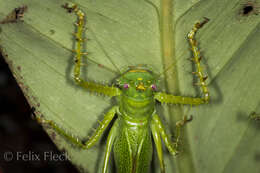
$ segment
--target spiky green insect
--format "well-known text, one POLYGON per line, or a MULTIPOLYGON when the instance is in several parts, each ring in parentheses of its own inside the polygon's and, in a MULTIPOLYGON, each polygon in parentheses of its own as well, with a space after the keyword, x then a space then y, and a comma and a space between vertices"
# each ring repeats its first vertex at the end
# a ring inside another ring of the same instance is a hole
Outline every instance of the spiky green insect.
MULTIPOLYGON (((75 83, 87 90, 111 97, 117 97, 118 101, 118 105, 112 107, 105 115, 103 120, 99 122, 99 126, 94 133, 86 142, 82 142, 77 138, 65 131, 52 121, 43 119, 42 117, 36 117, 38 122, 50 125, 54 129, 65 137, 71 142, 83 149, 89 149, 98 141, 105 130, 114 118, 115 120, 109 132, 107 139, 103 170, 103 173, 107 172, 110 154, 113 149, 113 151, 116 168, 118 173, 144 173, 149 171, 153 151, 152 144, 154 140, 160 164, 161 173, 165 172, 161 139, 171 154, 175 156, 178 152, 177 150, 180 133, 179 132, 174 143, 170 141, 169 137, 166 133, 165 129, 155 109, 155 104, 156 100, 162 103, 196 105, 208 103, 209 99, 209 92, 205 80, 208 78, 203 76, 202 69, 200 65, 200 55, 194 38, 197 30, 203 26, 208 20, 196 23, 188 35, 188 37, 194 57, 192 59, 196 66, 197 71, 194 73, 199 79, 204 96, 203 98, 194 98, 190 97, 176 96, 162 92, 157 92, 157 85, 158 75, 144 66, 140 65, 130 68, 118 77, 114 86, 107 86, 83 80, 80 76, 82 62, 81 57, 87 53, 82 52, 82 44, 84 40, 82 37, 84 28, 84 13, 78 9, 76 5, 70 5, 66 4, 65 8, 72 12, 76 13, 78 20, 76 24, 77 30, 75 34, 76 42, 76 48, 74 51, 76 54, 75 60, 74 77, 75 83)), ((175 126, 178 133, 181 127, 189 120, 186 116, 182 121, 175 126)))

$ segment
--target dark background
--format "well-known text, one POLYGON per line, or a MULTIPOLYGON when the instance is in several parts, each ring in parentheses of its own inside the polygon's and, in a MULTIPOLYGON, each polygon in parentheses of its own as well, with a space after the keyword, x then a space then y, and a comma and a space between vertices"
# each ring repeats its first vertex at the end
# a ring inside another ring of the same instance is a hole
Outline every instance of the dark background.
POLYGON ((29 105, 11 73, 1 54, 0 55, 0 173, 33 173, 37 172, 42 173, 76 173, 78 172, 72 164, 68 161, 52 161, 47 159, 43 159, 43 154, 47 151, 54 154, 60 155, 63 153, 59 151, 39 124, 31 118, 32 110, 29 105), (38 161, 35 155, 40 156, 38 161), (20 158, 17 158, 18 154, 20 158), (6 160, 10 159, 10 161, 6 160))

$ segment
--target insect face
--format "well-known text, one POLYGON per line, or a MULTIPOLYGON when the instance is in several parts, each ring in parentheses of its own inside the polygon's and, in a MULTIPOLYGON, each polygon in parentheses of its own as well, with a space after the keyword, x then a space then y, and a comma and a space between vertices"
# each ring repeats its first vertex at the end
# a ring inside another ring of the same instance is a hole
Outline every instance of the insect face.
POLYGON ((131 69, 124 73, 117 81, 118 86, 122 89, 124 95, 125 95, 134 99, 147 99, 152 97, 153 96, 153 92, 156 91, 157 87, 156 89, 155 75, 151 72, 147 70, 143 69, 131 69))

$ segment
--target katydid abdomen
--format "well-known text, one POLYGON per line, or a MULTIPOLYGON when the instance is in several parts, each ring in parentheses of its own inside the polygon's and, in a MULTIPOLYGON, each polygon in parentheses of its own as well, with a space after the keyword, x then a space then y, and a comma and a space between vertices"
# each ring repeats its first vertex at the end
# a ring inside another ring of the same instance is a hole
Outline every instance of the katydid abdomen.
POLYGON ((119 125, 113 149, 114 157, 116 165, 117 173, 149 173, 150 163, 152 158, 152 154, 153 150, 152 146, 151 131, 148 123, 141 125, 133 125, 133 122, 128 122, 119 116, 118 121, 119 125))

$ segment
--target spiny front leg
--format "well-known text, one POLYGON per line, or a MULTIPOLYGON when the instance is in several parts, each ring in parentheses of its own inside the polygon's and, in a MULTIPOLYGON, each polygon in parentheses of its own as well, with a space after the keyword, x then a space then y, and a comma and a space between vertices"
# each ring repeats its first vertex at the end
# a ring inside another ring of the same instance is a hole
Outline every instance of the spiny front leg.
POLYGON ((185 97, 181 96, 176 96, 169 94, 161 92, 157 92, 156 94, 155 92, 154 98, 160 102, 162 103, 179 104, 184 104, 195 105, 204 104, 205 102, 206 101, 202 98, 185 97))
POLYGON ((191 46, 191 49, 193 53, 194 58, 193 56, 192 60, 195 64, 197 71, 192 73, 195 74, 199 79, 199 84, 197 85, 200 85, 203 92, 203 98, 196 98, 190 97, 176 96, 169 94, 161 92, 159 92, 155 93, 154 98, 159 101, 163 103, 180 104, 184 104, 197 105, 207 103, 209 102, 209 98, 210 98, 208 89, 206 84, 205 81, 207 78, 207 76, 203 76, 202 68, 201 67, 200 63, 201 59, 200 52, 198 49, 197 43, 195 39, 195 35, 199 28, 200 28, 206 23, 210 20, 206 18, 205 19, 203 22, 197 22, 189 33, 188 35, 188 39, 191 46))
POLYGON ((199 79, 199 84, 197 85, 200 85, 202 89, 204 96, 204 100, 207 104, 209 100, 209 94, 207 86, 205 82, 208 76, 203 76, 202 68, 201 67, 200 63, 202 56, 201 58, 200 52, 197 45, 197 41, 195 39, 195 35, 199 28, 200 28, 210 20, 207 18, 205 18, 203 22, 197 22, 189 33, 188 35, 188 39, 191 46, 191 49, 193 53, 193 56, 192 61, 194 61, 197 68, 197 71, 192 73, 195 74, 199 79))
POLYGON ((81 78, 80 77, 80 73, 82 64, 82 60, 81 59, 83 55, 87 56, 87 52, 82 52, 82 47, 83 43, 86 39, 82 36, 84 31, 85 19, 85 14, 74 4, 70 4, 66 3, 63 7, 69 11, 67 12, 74 12, 77 16, 77 23, 75 23, 77 32, 73 34, 75 36, 76 42, 76 49, 72 51, 75 52, 76 56, 75 55, 74 79, 77 84, 91 92, 94 92, 106 95, 111 97, 115 96, 120 95, 121 91, 118 88, 111 86, 102 85, 97 83, 86 81, 85 81, 81 78))
POLYGON ((38 123, 42 124, 46 124, 50 126, 56 131, 63 136, 69 141, 79 147, 84 149, 88 149, 90 148, 98 141, 105 130, 114 117, 118 108, 117 106, 114 106, 105 114, 104 119, 100 122, 99 120, 99 125, 92 136, 84 143, 78 139, 78 138, 71 134, 66 131, 55 123, 53 121, 44 119, 41 117, 37 116, 35 117, 38 123))

